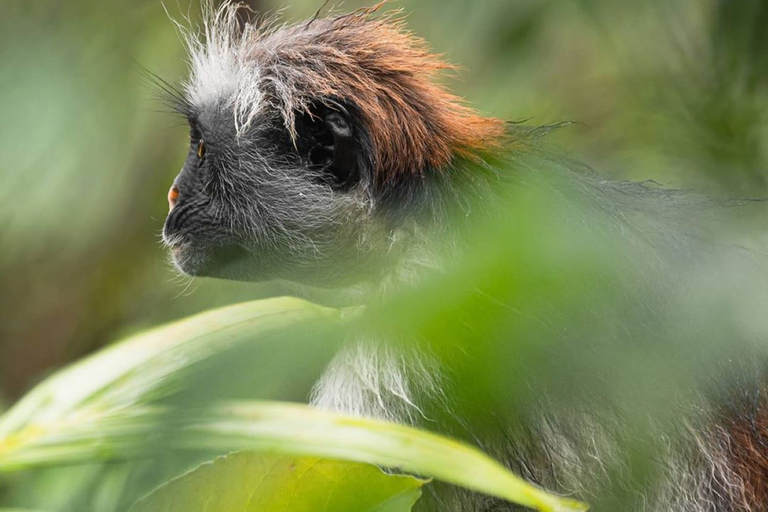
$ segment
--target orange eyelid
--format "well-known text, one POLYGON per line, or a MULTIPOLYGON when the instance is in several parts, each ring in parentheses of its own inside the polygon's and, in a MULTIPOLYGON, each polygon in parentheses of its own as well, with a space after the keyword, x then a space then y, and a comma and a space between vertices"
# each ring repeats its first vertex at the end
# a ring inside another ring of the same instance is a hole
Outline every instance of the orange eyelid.
POLYGON ((198 144, 197 150, 197 154, 199 158, 203 158, 203 157, 205 153, 205 144, 203 140, 200 140, 198 144))

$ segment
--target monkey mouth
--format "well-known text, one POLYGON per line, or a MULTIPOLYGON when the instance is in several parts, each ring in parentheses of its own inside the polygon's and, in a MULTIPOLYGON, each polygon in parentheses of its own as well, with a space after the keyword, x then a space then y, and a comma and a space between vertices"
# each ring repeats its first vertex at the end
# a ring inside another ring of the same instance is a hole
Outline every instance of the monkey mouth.
POLYGON ((166 241, 170 254, 173 265, 184 273, 193 276, 199 275, 199 271, 205 258, 203 252, 194 247, 194 245, 188 242, 183 242, 177 239, 166 241))
POLYGON ((244 279, 249 260, 254 256, 247 250, 238 244, 197 244, 187 241, 176 241, 169 245, 173 263, 179 270, 190 276, 223 278, 228 279, 244 279))

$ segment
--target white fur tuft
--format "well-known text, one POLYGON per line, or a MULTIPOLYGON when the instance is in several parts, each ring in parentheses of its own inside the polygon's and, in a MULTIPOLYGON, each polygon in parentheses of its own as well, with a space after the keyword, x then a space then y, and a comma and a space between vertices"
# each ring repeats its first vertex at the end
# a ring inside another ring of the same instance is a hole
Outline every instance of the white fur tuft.
POLYGON ((257 34, 258 30, 254 24, 246 24, 241 28, 238 19, 238 11, 240 7, 234 3, 225 3, 216 10, 208 2, 204 2, 202 27, 195 30, 176 23, 186 44, 190 66, 190 78, 184 85, 186 96, 191 104, 198 107, 215 104, 223 108, 231 108, 234 113, 234 121, 239 135, 249 127, 262 107, 263 95, 261 91, 261 72, 255 61, 249 58, 258 39, 257 34))
POLYGON ((440 374, 437 364, 427 355, 387 344, 364 341, 354 343, 344 349, 335 359, 315 387, 311 399, 312 405, 319 408, 343 412, 351 415, 414 424, 426 416, 416 402, 428 397, 428 401, 434 401, 440 394, 440 374))

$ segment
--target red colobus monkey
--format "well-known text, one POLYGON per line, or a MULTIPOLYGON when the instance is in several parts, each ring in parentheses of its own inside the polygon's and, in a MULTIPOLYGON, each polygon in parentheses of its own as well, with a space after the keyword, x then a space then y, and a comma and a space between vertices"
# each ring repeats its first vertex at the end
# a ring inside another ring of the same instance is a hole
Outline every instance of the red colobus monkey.
MULTIPOLYGON (((168 195, 170 208, 163 234, 178 269, 190 275, 253 281, 280 279, 312 286, 352 290, 356 297, 379 295, 430 272, 439 272, 446 253, 461 252, 462 237, 450 229, 471 199, 489 203, 505 178, 486 158, 525 144, 524 137, 504 121, 479 115, 435 81, 437 73, 451 67, 428 50, 424 41, 406 31, 398 17, 376 14, 378 7, 286 26, 239 24, 238 6, 228 5, 207 14, 202 34, 187 33, 191 74, 181 93, 172 97, 173 105, 190 121, 191 137, 187 159, 168 195)), ((663 463, 663 480, 624 509, 683 512, 768 511, 768 415, 761 394, 746 412, 692 431, 683 455, 672 453, 663 463)), ((344 350, 316 386, 311 400, 318 407, 418 424, 426 401, 446 403, 443 372, 428 355, 362 339, 344 350)), ((589 483, 598 480, 599 460, 612 454, 609 429, 588 414, 577 419, 551 417, 526 427, 524 437, 498 430, 505 446, 484 446, 528 478, 552 490, 590 496, 589 483)), ((597 187, 596 202, 613 211, 652 208, 669 197, 631 184, 607 182, 586 176, 572 178, 579 188, 597 187)), ((512 506, 444 487, 419 503, 425 510, 456 511, 513 510, 512 506)))

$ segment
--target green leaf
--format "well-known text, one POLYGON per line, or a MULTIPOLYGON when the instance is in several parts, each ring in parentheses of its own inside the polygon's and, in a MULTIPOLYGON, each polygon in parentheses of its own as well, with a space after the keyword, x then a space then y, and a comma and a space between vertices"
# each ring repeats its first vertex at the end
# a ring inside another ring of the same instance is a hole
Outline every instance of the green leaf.
POLYGON ((220 512, 408 512, 419 498, 424 481, 412 477, 387 475, 374 466, 363 464, 307 458, 286 458, 264 457, 249 453, 238 453, 223 457, 202 465, 162 486, 137 503, 129 512, 201 512, 214 510, 220 512))
POLYGON ((0 460, 0 469, 27 466, 41 461, 54 462, 86 461, 93 457, 111 458, 122 455, 163 457, 167 450, 211 451, 222 453, 246 449, 272 455, 311 456, 394 468, 414 474, 423 475, 547 512, 575 511, 588 509, 585 504, 553 495, 527 483, 478 449, 442 436, 398 424, 376 420, 344 416, 298 404, 252 401, 231 403, 211 409, 162 411, 157 409, 133 409, 124 413, 136 415, 124 417, 118 413, 81 425, 79 430, 69 430, 63 438, 49 437, 42 446, 35 445, 0 460), (153 431, 163 443, 150 441, 148 437, 153 431), (105 453, 104 444, 108 445, 111 452, 105 453))
POLYGON ((215 450, 226 451, 245 448, 265 453, 300 456, 314 456, 352 461, 399 469, 409 473, 427 476, 546 512, 560 512, 588 510, 587 504, 550 494, 526 482, 493 459, 476 448, 442 436, 391 422, 344 416, 296 404, 247 402, 230 404, 201 416, 206 420, 182 430, 176 441, 181 447, 196 448, 208 447, 215 450))
MULTIPOLYGON (((301 405, 269 402, 243 402, 221 407, 169 407, 155 400, 179 386, 179 376, 190 371, 200 363, 238 344, 257 344, 269 337, 280 339, 283 352, 297 349, 283 346, 290 329, 308 322, 338 323, 341 311, 317 306, 301 300, 284 298, 246 303, 208 312, 134 337, 106 349, 44 381, 0 419, 0 472, 35 466, 152 456, 164 457, 171 448, 222 453, 246 449, 299 457, 311 456, 395 468, 414 474, 425 475, 547 512, 585 510, 584 504, 554 496, 530 485, 475 448, 430 433, 387 422, 346 417, 301 405)), ((300 340, 308 349, 313 336, 302 336, 300 340)), ((269 364, 259 359, 262 373, 269 364)))
POLYGON ((63 462, 74 462, 99 454, 108 459, 124 447, 136 446, 157 418, 157 411, 150 403, 177 388, 180 377, 193 371, 200 363, 237 346, 258 343, 279 334, 282 342, 288 329, 314 322, 336 322, 341 317, 338 310, 325 308, 294 298, 277 298, 240 304, 209 311, 132 337, 111 346, 53 375, 41 383, 0 418, 0 471, 27 465, 63 462))

